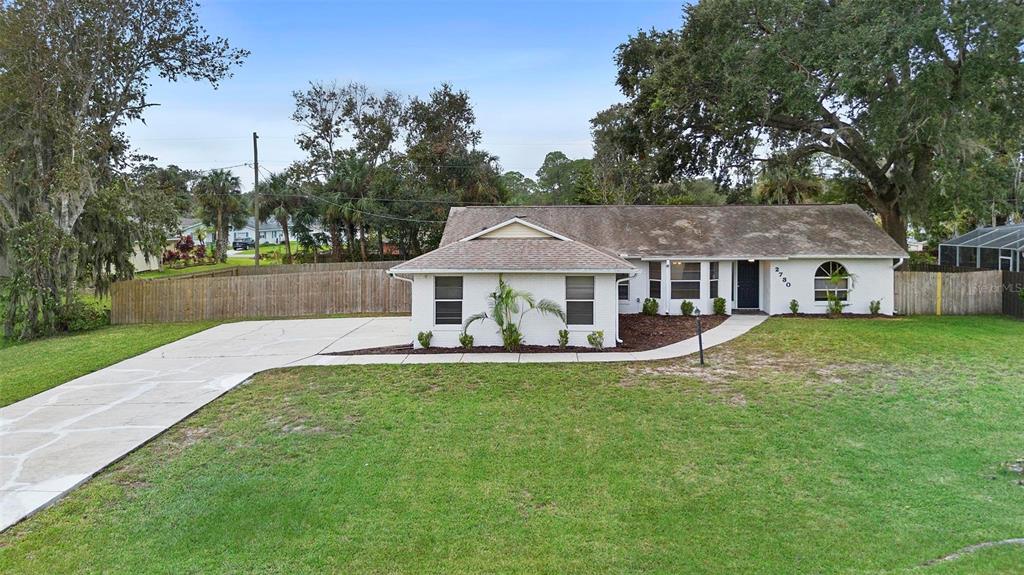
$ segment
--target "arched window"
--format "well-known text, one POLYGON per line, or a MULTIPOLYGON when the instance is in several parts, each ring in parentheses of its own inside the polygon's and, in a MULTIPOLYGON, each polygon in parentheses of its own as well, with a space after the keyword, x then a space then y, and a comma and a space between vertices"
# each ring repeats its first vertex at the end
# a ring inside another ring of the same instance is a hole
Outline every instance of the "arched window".
POLYGON ((841 301, 846 301, 848 296, 850 280, 850 277, 846 269, 842 264, 832 261, 828 261, 819 266, 815 272, 814 285, 814 300, 824 302, 829 300, 829 294, 833 294, 841 301))

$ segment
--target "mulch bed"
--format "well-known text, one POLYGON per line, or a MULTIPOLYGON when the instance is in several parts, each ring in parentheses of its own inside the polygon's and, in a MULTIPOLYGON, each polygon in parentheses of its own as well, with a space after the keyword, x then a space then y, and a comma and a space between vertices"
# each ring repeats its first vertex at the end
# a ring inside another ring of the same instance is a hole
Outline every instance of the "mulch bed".
MULTIPOLYGON (((545 353, 560 352, 577 353, 630 352, 654 349, 696 336, 696 318, 681 316, 648 316, 640 314, 620 315, 620 333, 623 343, 616 347, 599 350, 583 346, 570 346, 562 348, 556 346, 522 345, 518 353, 545 353)), ((503 353, 507 351, 502 346, 475 346, 469 349, 436 347, 421 349, 415 349, 410 345, 390 346, 331 353, 323 355, 362 355, 467 353, 503 353)), ((709 315, 701 317, 702 330, 706 331, 721 324, 728 316, 709 315)))

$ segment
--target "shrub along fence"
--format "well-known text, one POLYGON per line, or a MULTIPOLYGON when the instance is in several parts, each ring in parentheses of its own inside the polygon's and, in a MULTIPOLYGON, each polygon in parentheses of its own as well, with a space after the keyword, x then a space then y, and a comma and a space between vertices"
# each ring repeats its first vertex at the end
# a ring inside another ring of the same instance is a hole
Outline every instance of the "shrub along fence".
POLYGON ((1003 313, 1017 318, 1024 319, 1024 272, 1011 272, 1007 271, 1003 273, 1003 313))
POLYGON ((1004 284, 1002 271, 978 271, 958 273, 915 271, 897 271, 895 275, 895 306, 897 313, 908 315, 956 315, 999 314, 1004 313, 1004 284))
MULTIPOLYGON (((304 264, 260 267, 257 272, 245 272, 227 277, 201 276, 155 280, 134 280, 114 283, 111 289, 111 323, 118 324, 152 323, 268 317, 295 317, 350 313, 409 313, 411 309, 411 292, 409 283, 389 277, 384 269, 332 269, 328 267, 347 264, 304 264)), ((372 262, 390 267, 400 262, 372 262)))

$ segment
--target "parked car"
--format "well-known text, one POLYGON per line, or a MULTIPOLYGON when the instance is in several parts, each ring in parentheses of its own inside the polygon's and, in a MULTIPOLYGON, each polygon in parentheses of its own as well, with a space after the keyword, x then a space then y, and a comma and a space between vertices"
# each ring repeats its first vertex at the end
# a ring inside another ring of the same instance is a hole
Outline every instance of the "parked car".
POLYGON ((255 240, 252 238, 236 238, 232 243, 232 247, 234 250, 238 250, 255 249, 255 240))

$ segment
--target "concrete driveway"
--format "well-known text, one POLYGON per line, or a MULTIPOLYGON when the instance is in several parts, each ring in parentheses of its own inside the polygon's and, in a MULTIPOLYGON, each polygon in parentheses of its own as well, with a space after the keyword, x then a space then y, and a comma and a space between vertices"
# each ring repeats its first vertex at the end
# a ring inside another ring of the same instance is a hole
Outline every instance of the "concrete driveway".
MULTIPOLYGON (((697 337, 645 352, 571 353, 478 353, 366 355, 331 356, 318 354, 409 343, 410 323, 409 317, 255 321, 226 324, 206 330, 51 389, 0 410, 0 531, 49 504, 82 482, 259 371, 293 365, 335 365, 381 363, 556 362, 645 361, 680 357, 697 352, 697 337)), ((766 317, 736 315, 704 334, 704 348, 727 342, 762 323, 766 317)))
POLYGON ((337 351, 409 343, 409 317, 257 321, 224 324, 177 341, 51 389, 0 409, 0 531, 52 502, 86 479, 259 371, 286 366, 328 350, 337 351))

